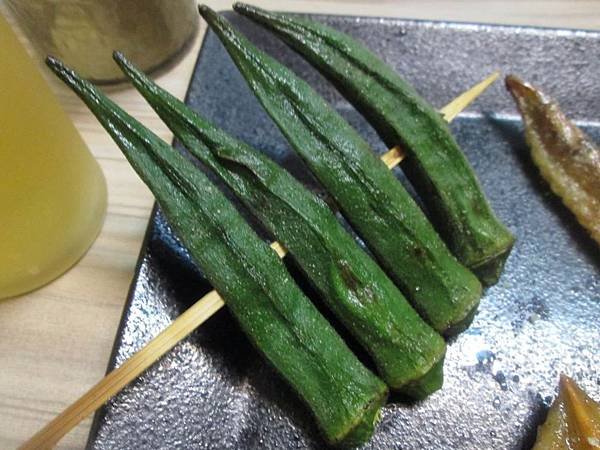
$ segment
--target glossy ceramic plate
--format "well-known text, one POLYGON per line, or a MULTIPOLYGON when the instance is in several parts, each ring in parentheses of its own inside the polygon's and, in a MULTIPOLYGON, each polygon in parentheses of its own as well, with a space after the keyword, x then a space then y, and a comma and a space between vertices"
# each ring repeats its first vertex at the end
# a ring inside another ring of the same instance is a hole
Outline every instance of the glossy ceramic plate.
MULTIPOLYGON (((421 403, 405 404, 394 399, 385 407, 378 430, 365 449, 516 449, 529 447, 555 393, 559 372, 568 373, 595 398, 600 398, 600 300, 599 249, 540 178, 528 155, 516 111, 502 83, 498 82, 452 124, 453 131, 475 169, 496 212, 518 238, 500 283, 486 291, 472 326, 449 344, 443 389, 421 403)), ((97 415, 89 441, 89 449, 177 449, 320 448, 324 446, 308 413, 292 392, 261 359, 224 308, 119 395, 97 415)), ((579 120, 594 139, 600 141, 600 38, 593 32, 369 18, 317 16, 313 17, 357 37, 408 78, 425 97, 438 107, 495 70, 517 74, 555 96, 568 114, 579 120)), ((108 369, 116 367, 210 289, 159 213, 154 211, 108 369)), ((217 124, 275 158, 314 189, 319 189, 257 102, 215 36, 209 32, 201 50, 186 102, 217 124)), ((385 150, 372 129, 326 81, 275 38, 233 13, 226 15, 256 43, 308 80, 370 141, 377 153, 385 150)), ((301 285, 315 296, 290 264, 301 285)))

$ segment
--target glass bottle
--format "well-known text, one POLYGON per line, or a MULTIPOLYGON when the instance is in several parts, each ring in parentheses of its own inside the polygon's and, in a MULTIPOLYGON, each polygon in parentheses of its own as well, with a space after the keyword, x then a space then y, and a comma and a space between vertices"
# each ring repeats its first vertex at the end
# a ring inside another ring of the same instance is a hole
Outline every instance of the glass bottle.
POLYGON ((42 76, 37 66, 20 43, 4 18, 0 14, 0 52, 2 63, 0 67, 0 298, 11 297, 34 289, 54 279, 73 265, 85 252, 93 242, 101 227, 106 207, 106 183, 100 168, 42 76))
POLYGON ((180 55, 192 40, 198 27, 199 16, 195 0, 6 0, 7 4, 23 30, 43 58, 49 54, 58 58, 87 78, 96 82, 115 82, 123 79, 123 75, 112 59, 112 51, 117 50, 121 51, 142 70, 148 72, 164 66, 180 55))

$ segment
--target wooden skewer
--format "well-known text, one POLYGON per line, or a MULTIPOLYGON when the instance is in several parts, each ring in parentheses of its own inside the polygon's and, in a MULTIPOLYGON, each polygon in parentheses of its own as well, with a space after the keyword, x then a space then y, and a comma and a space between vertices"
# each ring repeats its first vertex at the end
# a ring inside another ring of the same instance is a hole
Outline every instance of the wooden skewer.
MULTIPOLYGON (((210 317, 225 304, 217 291, 211 291, 189 308, 164 330, 120 366, 112 371, 80 398, 68 407, 19 448, 23 450, 44 449, 52 447, 66 434, 86 417, 100 407, 153 364, 157 360, 210 317)), ((491 84, 500 76, 498 71, 462 94, 440 110, 446 121, 450 122, 491 84)), ((381 156, 382 161, 391 169, 400 163, 406 155, 398 145, 381 156)), ((273 242, 271 246, 282 259, 288 251, 279 242, 273 242)))

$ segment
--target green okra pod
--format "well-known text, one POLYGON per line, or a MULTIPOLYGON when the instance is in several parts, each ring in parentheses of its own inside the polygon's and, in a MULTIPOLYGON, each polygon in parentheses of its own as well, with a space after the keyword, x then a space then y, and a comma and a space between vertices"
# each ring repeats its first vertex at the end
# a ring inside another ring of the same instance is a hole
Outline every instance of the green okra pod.
POLYGON ((423 397, 442 386, 442 368, 445 346, 443 339, 419 317, 396 287, 380 268, 343 228, 327 205, 309 191, 284 169, 263 154, 212 125, 170 94, 155 84, 121 55, 116 54, 115 58, 122 69, 183 145, 223 180, 283 245, 289 250, 330 308, 373 358, 382 377, 390 387, 416 398, 423 397))
POLYGON ((473 171, 440 114, 388 65, 361 44, 346 34, 310 20, 267 11, 246 4, 235 3, 235 10, 273 31, 330 80, 350 102, 356 106, 389 146, 401 145, 408 157, 401 166, 429 210, 437 230, 460 261, 476 273, 485 284, 496 283, 515 239, 494 214, 473 171))
POLYGON ((49 58, 48 65, 70 87, 78 94, 119 146, 131 164, 152 191, 173 228, 207 278, 221 295, 230 310, 250 340, 307 404, 328 441, 333 444, 354 445, 364 442, 370 437, 387 394, 386 385, 362 365, 331 326, 299 289, 273 250, 260 239, 221 192, 188 160, 113 103, 96 88, 57 61, 49 58))
POLYGON ((256 48, 244 37, 234 30, 226 20, 205 6, 200 6, 200 12, 220 39, 259 100, 293 147, 336 201, 343 213, 424 319, 438 331, 445 334, 454 333, 468 323, 478 304, 482 287, 475 276, 454 258, 413 199, 355 130, 306 83, 282 65, 256 48))

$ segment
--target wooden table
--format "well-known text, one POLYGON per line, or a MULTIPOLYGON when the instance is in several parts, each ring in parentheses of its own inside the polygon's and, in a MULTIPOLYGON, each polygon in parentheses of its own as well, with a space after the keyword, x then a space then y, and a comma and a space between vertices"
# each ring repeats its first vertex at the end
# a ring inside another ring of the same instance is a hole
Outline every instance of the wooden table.
MULTIPOLYGON (((52 83, 62 103, 103 168, 109 188, 109 207, 102 232, 86 256, 69 272, 44 288, 22 297, 0 301, 0 449, 15 448, 82 394, 104 375, 115 335, 154 198, 129 166, 116 146, 78 99, 57 83, 52 83)), ((435 19, 596 29, 600 28, 600 4, 596 1, 558 0, 551 1, 417 0, 368 2, 348 0, 326 0, 280 1, 270 0, 259 2, 266 8, 329 13, 435 19)), ((110 97, 168 141, 171 135, 139 95, 129 88, 112 92, 110 97)), ((184 95, 205 28, 202 23, 200 32, 187 56, 173 69, 157 78, 158 82, 179 97, 184 95)), ((60 448, 84 448, 91 421, 89 417, 60 443, 60 448)), ((213 1, 208 4, 217 10, 228 8, 231 2, 213 1)))

